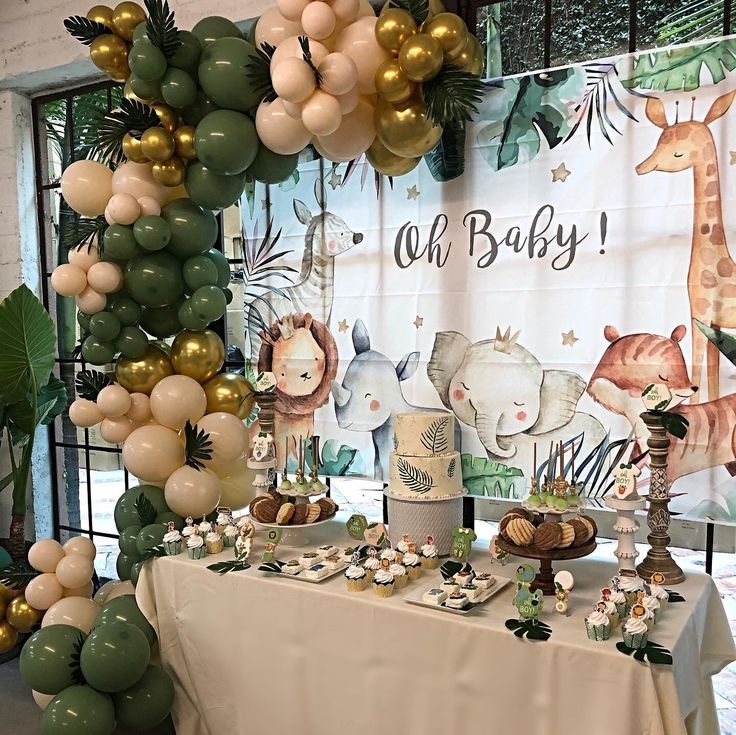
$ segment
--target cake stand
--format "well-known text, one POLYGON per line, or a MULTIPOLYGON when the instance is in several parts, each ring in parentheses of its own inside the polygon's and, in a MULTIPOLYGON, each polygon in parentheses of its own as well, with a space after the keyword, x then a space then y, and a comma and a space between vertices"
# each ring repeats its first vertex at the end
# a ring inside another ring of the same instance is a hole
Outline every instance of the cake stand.
POLYGON ((247 467, 256 471, 255 479, 252 484, 255 489, 256 496, 265 494, 272 486, 274 481, 274 471, 276 466, 276 462, 275 458, 265 459, 260 461, 250 457, 247 460, 247 467))
MULTIPOLYGON (((326 495, 327 489, 316 491, 311 491, 308 493, 302 493, 291 490, 283 490, 277 487, 276 490, 280 495, 291 498, 295 504, 301 504, 309 502, 309 499, 312 498, 326 495)), ((308 525, 314 525, 313 523, 308 525)))
POLYGON ((638 496, 634 498, 621 499, 612 497, 605 500, 605 504, 610 508, 617 511, 617 515, 613 530, 617 533, 618 545, 614 553, 619 563, 619 570, 636 570, 636 559, 639 555, 635 543, 635 535, 640 527, 635 518, 635 511, 642 510, 646 507, 646 501, 638 496))
POLYGON ((281 525, 274 523, 265 523, 257 521, 251 516, 251 520, 255 526, 270 529, 278 529, 282 531, 282 536, 278 546, 289 548, 299 548, 307 546, 310 542, 305 530, 328 522, 334 518, 334 514, 328 518, 308 524, 296 525, 281 525))

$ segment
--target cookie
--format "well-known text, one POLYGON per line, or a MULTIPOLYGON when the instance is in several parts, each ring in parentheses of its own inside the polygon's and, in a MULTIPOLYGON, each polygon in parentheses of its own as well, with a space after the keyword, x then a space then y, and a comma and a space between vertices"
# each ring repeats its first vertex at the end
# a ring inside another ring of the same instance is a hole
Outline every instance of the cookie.
POLYGON ((306 524, 308 504, 305 503, 295 504, 294 514, 291 520, 291 525, 302 525, 306 524))
POLYGON ((499 523, 499 532, 503 535, 504 532, 508 524, 515 518, 521 518, 527 520, 526 518, 515 513, 506 513, 501 519, 499 523))
POLYGON ((598 528, 596 523, 592 517, 585 515, 577 516, 582 520, 587 522, 591 525, 592 531, 591 538, 598 536, 598 528))
POLYGON ((568 522, 573 528, 575 532, 575 541, 573 542, 573 546, 578 547, 583 545, 591 538, 592 528, 590 524, 585 522, 578 517, 572 519, 568 522))
POLYGON ((257 498, 251 503, 250 510, 251 514, 255 520, 264 523, 273 523, 276 519, 279 508, 276 502, 268 496, 264 495, 257 498))
POLYGON ((307 505, 307 510, 306 523, 313 523, 317 521, 320 517, 321 512, 322 508, 320 507, 318 503, 311 503, 307 505))
POLYGON ((544 518, 543 514, 531 511, 530 512, 531 517, 530 519, 533 525, 536 527, 540 526, 544 522, 544 518))
POLYGON ((542 550, 549 550, 558 546, 562 538, 562 531, 558 523, 545 522, 535 529, 533 540, 535 546, 542 550))
POLYGON ((568 523, 563 522, 559 524, 562 534, 562 536, 557 548, 569 548, 574 543, 575 537, 575 529, 568 523))
POLYGON ((503 534, 506 539, 515 545, 520 546, 527 546, 531 544, 534 536, 534 526, 525 518, 518 517, 512 519, 506 526, 503 534))
POLYGON ((515 514, 525 518, 531 522, 532 522, 534 513, 522 507, 518 506, 519 507, 514 507, 508 511, 505 515, 511 514, 515 514))
POLYGON ((319 520, 324 520, 332 516, 337 511, 337 505, 331 498, 325 497, 317 501, 315 504, 319 506, 321 510, 319 520))
POLYGON ((276 518, 276 523, 279 525, 288 525, 294 515, 295 511, 295 507, 293 503, 287 502, 281 506, 278 510, 276 518))
POLYGON ((268 490, 266 494, 272 498, 275 501, 280 504, 281 504, 282 498, 284 497, 281 493, 274 489, 270 489, 272 490, 268 490))

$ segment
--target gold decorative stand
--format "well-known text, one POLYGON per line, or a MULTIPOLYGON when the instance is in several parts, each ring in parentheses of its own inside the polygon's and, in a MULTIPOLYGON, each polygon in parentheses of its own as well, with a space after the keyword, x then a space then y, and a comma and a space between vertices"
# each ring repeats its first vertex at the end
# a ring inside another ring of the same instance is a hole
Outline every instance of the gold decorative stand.
POLYGON ((650 453, 650 489, 647 497, 648 505, 647 521, 650 531, 647 538, 650 548, 644 560, 636 568, 639 576, 648 581, 655 572, 661 572, 665 577, 666 584, 671 585, 683 582, 687 577, 671 556, 668 546, 671 540, 668 532, 671 515, 668 507, 671 499, 667 474, 667 457, 670 441, 659 414, 655 412, 646 411, 640 415, 650 432, 647 443, 650 453))

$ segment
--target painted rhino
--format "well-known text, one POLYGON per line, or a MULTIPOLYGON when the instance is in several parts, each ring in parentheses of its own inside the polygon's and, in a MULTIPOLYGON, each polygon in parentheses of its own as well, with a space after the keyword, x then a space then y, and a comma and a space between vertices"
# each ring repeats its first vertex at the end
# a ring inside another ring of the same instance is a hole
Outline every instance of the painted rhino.
POLYGON ((472 343, 462 334, 455 332, 440 332, 436 334, 431 358, 427 367, 428 376, 445 406, 452 410, 460 421, 475 428, 489 458, 519 468, 528 476, 532 468, 534 443, 538 444, 538 456, 545 457, 551 441, 569 440, 583 434, 582 458, 605 437, 605 430, 599 421, 590 415, 576 411, 578 401, 585 390, 586 382, 576 373, 558 370, 544 370, 535 356, 516 342, 517 334, 511 337, 509 329, 504 336, 497 328, 496 339, 472 343))

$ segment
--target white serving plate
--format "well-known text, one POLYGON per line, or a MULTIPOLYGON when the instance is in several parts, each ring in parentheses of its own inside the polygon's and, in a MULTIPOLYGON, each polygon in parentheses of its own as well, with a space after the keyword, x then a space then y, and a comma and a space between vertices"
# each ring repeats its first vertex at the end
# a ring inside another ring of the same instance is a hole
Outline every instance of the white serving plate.
POLYGON ((257 569, 265 576, 270 576, 284 578, 292 580, 310 583, 314 584, 318 584, 326 581, 345 571, 349 564, 343 562, 336 570, 328 572, 328 574, 319 579, 311 579, 305 576, 303 570, 296 575, 293 575, 282 572, 278 572, 264 571, 259 568, 257 569))
POLYGON ((419 598, 407 599, 404 601, 410 604, 457 615, 468 615, 478 606, 486 602, 512 582, 509 578, 493 575, 496 583, 493 587, 483 592, 475 601, 470 603, 464 609, 456 609, 445 606, 444 602, 440 605, 424 602, 422 598, 427 589, 424 589, 419 598))

